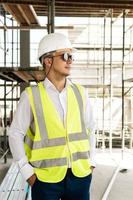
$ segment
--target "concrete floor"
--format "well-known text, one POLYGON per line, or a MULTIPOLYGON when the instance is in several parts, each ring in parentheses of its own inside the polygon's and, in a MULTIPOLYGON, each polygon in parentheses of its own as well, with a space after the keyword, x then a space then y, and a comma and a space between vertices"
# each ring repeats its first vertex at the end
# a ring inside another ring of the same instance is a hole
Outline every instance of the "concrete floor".
POLYGON ((111 154, 110 155, 108 151, 104 152, 100 151, 97 154, 96 158, 97 162, 97 166, 95 170, 94 170, 92 183, 91 188, 91 200, 133 200, 133 151, 130 151, 126 150, 123 156, 123 160, 120 159, 122 159, 122 155, 120 150, 113 150, 113 153, 111 154), (106 197, 108 198, 103 198, 105 192, 118 166, 120 167, 116 176, 113 183, 108 196, 106 197))
MULTIPOLYGON (((103 153, 102 150, 98 150, 96 158, 97 164, 97 165, 93 173, 93 177, 91 187, 91 200, 133 200, 133 151, 126 151, 124 154, 123 160, 121 163, 121 151, 119 150, 113 150, 113 152, 111 155, 107 150, 103 153), (111 189, 107 198, 103 198, 105 192, 110 182, 110 181, 114 174, 119 164, 120 164, 120 168, 111 188, 111 189), (126 169, 128 170, 123 170, 123 173, 119 171, 122 169, 126 169)), ((12 160, 10 159, 9 158, 7 164, 0 163, 0 184, 8 169, 11 164, 12 160)))

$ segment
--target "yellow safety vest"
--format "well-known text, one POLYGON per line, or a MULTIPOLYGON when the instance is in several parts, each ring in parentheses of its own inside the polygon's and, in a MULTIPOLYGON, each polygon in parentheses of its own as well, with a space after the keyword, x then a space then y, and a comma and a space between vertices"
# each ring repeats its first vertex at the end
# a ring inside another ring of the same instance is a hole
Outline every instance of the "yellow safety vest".
POLYGON ((61 181, 65 177, 68 166, 68 159, 70 158, 71 162, 71 166, 73 174, 78 177, 85 177, 91 173, 89 157, 89 142, 88 135, 89 133, 85 127, 84 116, 84 107, 85 103, 84 92, 84 88, 78 85, 71 85, 67 87, 67 109, 66 126, 64 127, 63 123, 57 111, 42 82, 37 85, 39 86, 32 87, 28 87, 26 90, 29 96, 29 99, 34 119, 34 126, 30 127, 27 132, 25 139, 25 149, 29 162, 34 168, 36 174, 39 180, 52 183, 61 181))

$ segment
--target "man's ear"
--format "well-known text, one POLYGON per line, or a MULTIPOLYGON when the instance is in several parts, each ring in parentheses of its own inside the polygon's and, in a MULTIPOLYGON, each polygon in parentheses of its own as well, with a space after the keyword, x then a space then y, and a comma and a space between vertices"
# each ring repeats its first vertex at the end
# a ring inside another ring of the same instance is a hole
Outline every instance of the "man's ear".
POLYGON ((50 67, 52 63, 52 58, 48 57, 47 57, 43 59, 43 65, 47 67, 50 67))

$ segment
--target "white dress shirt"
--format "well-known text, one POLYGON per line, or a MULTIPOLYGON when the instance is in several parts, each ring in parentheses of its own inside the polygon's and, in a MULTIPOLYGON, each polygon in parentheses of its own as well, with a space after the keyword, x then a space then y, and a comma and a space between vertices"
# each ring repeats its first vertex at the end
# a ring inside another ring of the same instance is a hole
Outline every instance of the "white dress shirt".
MULTIPOLYGON (((17 162, 21 172, 23 176, 26 180, 32 175, 34 174, 34 169, 28 162, 27 158, 25 154, 24 145, 24 137, 26 133, 26 132, 30 125, 33 119, 33 116, 29 101, 27 92, 25 90, 21 95, 21 97, 11 125, 8 132, 9 138, 9 143, 12 154, 15 161, 17 162)), ((50 96, 63 122, 64 126, 65 126, 67 106, 66 89, 68 84, 72 84, 67 81, 65 88, 60 92, 56 89, 54 85, 46 78, 43 83, 49 96, 50 96)), ((90 155, 91 165, 95 167, 95 133, 94 135, 95 124, 89 98, 87 93, 86 91, 86 96, 87 100, 85 112, 85 122, 86 128, 90 129, 90 155)))

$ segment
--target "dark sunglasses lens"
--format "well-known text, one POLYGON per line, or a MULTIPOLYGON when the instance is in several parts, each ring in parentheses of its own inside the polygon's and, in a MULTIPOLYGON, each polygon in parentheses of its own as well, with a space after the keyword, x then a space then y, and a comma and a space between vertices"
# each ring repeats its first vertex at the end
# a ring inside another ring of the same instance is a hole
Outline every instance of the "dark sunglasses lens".
POLYGON ((69 59, 73 61, 74 59, 73 60, 73 55, 67 53, 63 53, 65 54, 62 54, 62 58, 64 61, 68 61, 69 59))

